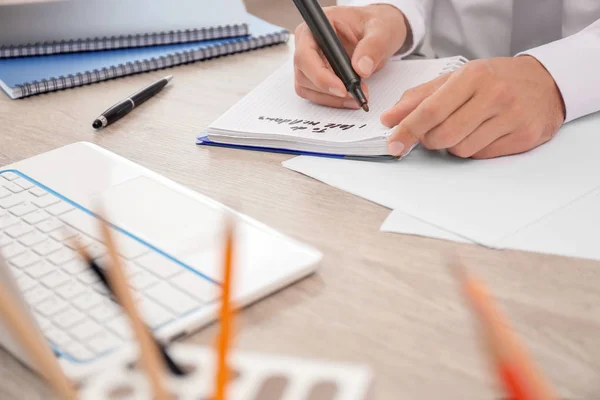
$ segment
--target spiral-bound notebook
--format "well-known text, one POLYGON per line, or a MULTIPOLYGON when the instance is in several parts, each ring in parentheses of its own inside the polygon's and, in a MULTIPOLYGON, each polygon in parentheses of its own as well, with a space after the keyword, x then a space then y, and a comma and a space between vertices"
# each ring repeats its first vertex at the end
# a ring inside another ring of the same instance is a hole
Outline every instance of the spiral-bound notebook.
POLYGON ((37 1, 13 4, 0 4, 0 58, 102 50, 180 43, 248 35, 247 14, 242 0, 53 0, 44 2, 37 1))
POLYGON ((12 99, 84 85, 119 77, 178 65, 251 50, 285 42, 289 36, 288 31, 249 15, 248 20, 252 35, 242 37, 130 49, 115 50, 5 59, 0 59, 0 86, 12 99))
POLYGON ((457 69, 467 61, 462 56, 444 59, 422 60, 392 60, 381 70, 368 80, 370 97, 368 113, 361 110, 335 109, 314 104, 298 97, 294 90, 293 64, 288 62, 208 127, 205 133, 197 139, 197 144, 214 145, 302 154, 315 154, 342 157, 391 157, 387 148, 387 140, 390 130, 381 124, 379 119, 382 112, 391 107, 399 100, 403 92, 410 88, 426 82, 441 74, 457 69))

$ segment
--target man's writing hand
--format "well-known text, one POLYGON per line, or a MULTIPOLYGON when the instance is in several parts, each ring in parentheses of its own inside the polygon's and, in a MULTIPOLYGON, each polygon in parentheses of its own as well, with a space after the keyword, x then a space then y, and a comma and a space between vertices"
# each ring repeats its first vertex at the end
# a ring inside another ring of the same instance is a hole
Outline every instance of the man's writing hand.
MULTIPOLYGON (((325 12, 341 42, 351 59, 354 70, 363 78, 369 77, 376 71, 383 67, 388 58, 401 48, 407 36, 407 29, 403 14, 392 5, 371 5, 362 7, 344 7, 340 6, 325 8, 325 12)), ((304 22, 295 30, 295 52, 294 56, 295 90, 299 96, 314 102, 332 107, 356 109, 360 107, 347 91, 343 83, 335 74, 317 44, 308 26, 304 22)), ((367 88, 363 83, 363 88, 366 92, 367 88)))
POLYGON ((396 127, 388 142, 390 152, 395 155, 404 155, 415 143, 420 142, 425 148, 435 150, 447 149, 451 153, 462 158, 490 158, 524 152, 539 146, 552 138, 564 121, 565 113, 562 97, 552 77, 535 58, 527 56, 512 58, 494 58, 470 62, 455 72, 444 75, 406 92, 396 105, 382 114, 381 121, 385 126, 396 127))

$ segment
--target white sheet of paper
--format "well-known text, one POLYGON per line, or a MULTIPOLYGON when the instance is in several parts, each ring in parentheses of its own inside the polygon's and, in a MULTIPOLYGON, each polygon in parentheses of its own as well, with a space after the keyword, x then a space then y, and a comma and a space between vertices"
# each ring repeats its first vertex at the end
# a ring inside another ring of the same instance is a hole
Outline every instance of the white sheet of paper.
POLYGON ((294 69, 290 61, 285 64, 218 119, 209 126, 209 133, 218 130, 220 134, 226 132, 249 133, 266 137, 275 135, 293 138, 301 138, 306 141, 319 143, 324 141, 341 143, 354 142, 385 136, 389 129, 381 124, 379 118, 382 112, 394 105, 400 98, 403 92, 410 88, 426 82, 438 76, 454 58, 432 60, 416 60, 408 61, 392 60, 380 71, 367 81, 369 87, 370 99, 369 103, 370 111, 329 108, 312 103, 299 97, 294 90, 294 69), (351 127, 344 129, 338 128, 327 128, 327 124, 340 124, 351 127))
MULTIPOLYGON (((600 238, 600 188, 592 192, 530 225, 525 227, 501 242, 500 247, 510 249, 541 253, 600 260, 600 248, 598 238, 600 238)), ((381 226, 380 231, 429 237, 445 240, 466 243, 472 242, 457 235, 439 228, 408 215, 398 210, 393 210, 381 226)))
POLYGON ((479 243, 492 247, 502 246, 505 238, 600 186, 600 112, 565 125, 552 141, 526 154, 489 160, 465 160, 437 152, 429 152, 419 147, 401 161, 387 162, 372 162, 319 158, 303 156, 283 162, 284 166, 392 209, 400 210, 414 217, 479 243))
POLYGON ((399 210, 392 210, 381 226, 380 231, 420 236, 465 243, 473 243, 473 242, 458 235, 440 228, 411 216, 399 210))

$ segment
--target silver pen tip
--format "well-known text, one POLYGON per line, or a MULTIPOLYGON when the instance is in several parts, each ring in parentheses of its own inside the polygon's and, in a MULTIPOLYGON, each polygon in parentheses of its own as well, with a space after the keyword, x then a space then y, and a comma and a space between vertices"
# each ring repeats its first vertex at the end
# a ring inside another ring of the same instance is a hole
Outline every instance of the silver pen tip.
POLYGON ((173 76, 174 75, 170 75, 164 78, 164 79, 168 81, 166 82, 170 82, 172 80, 173 76))

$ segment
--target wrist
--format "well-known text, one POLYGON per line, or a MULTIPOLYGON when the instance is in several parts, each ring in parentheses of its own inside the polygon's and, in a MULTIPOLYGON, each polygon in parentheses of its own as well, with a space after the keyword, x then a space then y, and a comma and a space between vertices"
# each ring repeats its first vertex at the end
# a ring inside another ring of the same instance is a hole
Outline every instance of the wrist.
POLYGON ((561 124, 565 121, 566 115, 566 106, 561 92, 550 72, 546 69, 544 65, 534 57, 530 55, 525 54, 516 57, 516 59, 521 61, 530 68, 539 71, 535 74, 540 77, 540 82, 548 92, 553 94, 550 97, 550 104, 552 115, 555 115, 559 124, 561 124))

